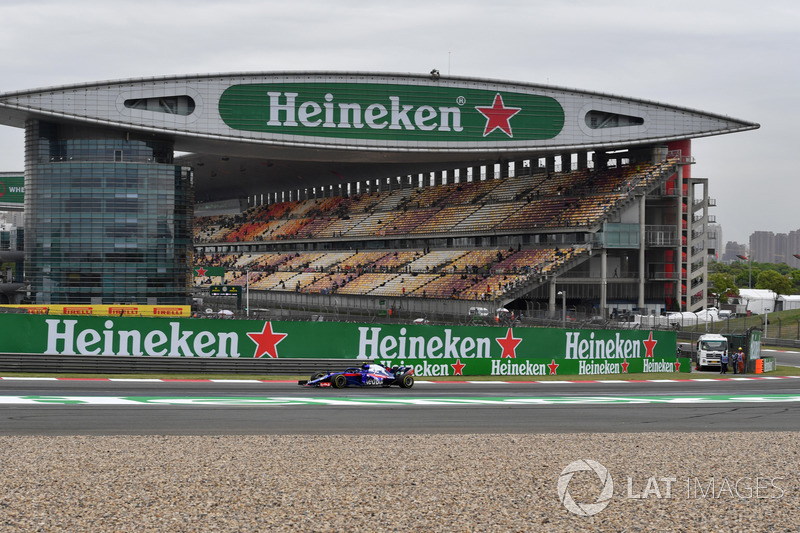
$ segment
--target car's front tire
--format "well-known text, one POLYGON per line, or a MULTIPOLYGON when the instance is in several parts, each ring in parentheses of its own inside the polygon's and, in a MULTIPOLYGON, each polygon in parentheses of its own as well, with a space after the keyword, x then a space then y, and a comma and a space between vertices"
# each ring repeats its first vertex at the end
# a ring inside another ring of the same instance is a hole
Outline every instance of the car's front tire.
POLYGON ((328 374, 325 372, 318 372, 316 373, 315 373, 311 376, 309 381, 314 381, 321 378, 326 376, 328 374))

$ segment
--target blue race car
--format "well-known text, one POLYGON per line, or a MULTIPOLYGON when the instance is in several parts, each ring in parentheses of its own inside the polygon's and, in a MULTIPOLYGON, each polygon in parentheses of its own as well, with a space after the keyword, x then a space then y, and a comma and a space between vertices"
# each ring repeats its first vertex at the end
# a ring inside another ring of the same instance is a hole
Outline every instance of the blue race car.
POLYGON ((321 387, 344 388, 349 386, 362 387, 388 387, 396 384, 402 388, 410 388, 414 385, 413 367, 403 367, 397 366, 387 369, 381 365, 370 363, 366 363, 359 367, 350 367, 341 372, 320 372, 313 374, 309 380, 298 380, 299 385, 311 387, 321 387))

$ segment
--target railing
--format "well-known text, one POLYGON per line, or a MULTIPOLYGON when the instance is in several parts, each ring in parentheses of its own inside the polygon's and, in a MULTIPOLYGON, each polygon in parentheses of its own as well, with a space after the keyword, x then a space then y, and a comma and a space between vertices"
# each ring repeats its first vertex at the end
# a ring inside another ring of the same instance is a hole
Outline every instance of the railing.
POLYGON ((674 247, 678 245, 678 234, 676 226, 662 225, 650 225, 645 227, 645 244, 648 246, 661 246, 674 247))
POLYGON ((762 345, 767 344, 774 344, 800 347, 800 317, 781 318, 770 313, 766 315, 757 315, 716 319, 711 316, 711 320, 707 322, 702 321, 698 318, 676 318, 670 322, 676 327, 683 333, 699 333, 742 334, 752 327, 758 327, 763 329, 762 345), (788 341, 789 343, 779 344, 778 341, 788 341))

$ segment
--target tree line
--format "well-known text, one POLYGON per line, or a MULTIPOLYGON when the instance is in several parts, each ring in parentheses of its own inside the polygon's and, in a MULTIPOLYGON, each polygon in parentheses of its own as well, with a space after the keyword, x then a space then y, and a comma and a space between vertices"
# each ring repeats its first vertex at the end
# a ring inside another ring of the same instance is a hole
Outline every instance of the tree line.
POLYGON ((784 263, 777 264, 740 261, 736 261, 730 264, 714 262, 709 265, 709 279, 714 293, 718 295, 720 304, 727 303, 730 296, 738 294, 740 288, 768 289, 783 295, 797 294, 800 290, 800 271, 784 263))

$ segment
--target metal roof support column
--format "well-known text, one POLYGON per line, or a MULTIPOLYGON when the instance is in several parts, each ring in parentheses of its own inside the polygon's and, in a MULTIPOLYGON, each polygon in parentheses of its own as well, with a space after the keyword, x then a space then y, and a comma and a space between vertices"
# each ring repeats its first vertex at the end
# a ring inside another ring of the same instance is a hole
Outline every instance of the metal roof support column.
POLYGON ((548 313, 548 318, 554 318, 556 313, 556 285, 557 277, 554 276, 551 280, 549 284, 549 290, 548 313))
POLYGON ((545 158, 545 160, 546 170, 548 175, 551 174, 555 173, 555 156, 549 156, 545 158))
POLYGON ((645 248, 646 244, 645 233, 646 228, 645 221, 645 214, 646 196, 643 194, 639 196, 639 280, 638 303, 639 312, 644 315, 645 297, 645 248))
POLYGON ((561 172, 570 172, 572 169, 572 160, 571 162, 572 157, 570 153, 560 153, 561 167, 561 172))
POLYGON ((601 275, 600 298, 600 310, 604 318, 608 317, 607 306, 608 308, 607 299, 607 287, 608 283, 607 278, 607 249, 603 247, 601 254, 601 275))
POLYGON ((593 156, 594 168, 596 170, 604 170, 608 168, 608 164, 609 158, 607 154, 600 152, 594 152, 593 156))
POLYGON ((509 165, 508 161, 500 161, 499 165, 499 171, 494 174, 497 179, 503 179, 508 177, 509 173, 509 165))
POLYGON ((584 170, 588 168, 588 152, 584 151, 577 154, 577 170, 584 170))

